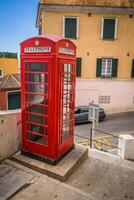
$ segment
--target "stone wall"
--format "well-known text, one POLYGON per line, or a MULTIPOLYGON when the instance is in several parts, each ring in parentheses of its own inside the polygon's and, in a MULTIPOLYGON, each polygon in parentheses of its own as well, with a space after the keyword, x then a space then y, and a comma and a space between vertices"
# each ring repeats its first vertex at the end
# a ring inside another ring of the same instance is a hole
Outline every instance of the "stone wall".
POLYGON ((11 156, 13 154, 20 148, 21 138, 21 127, 20 114, 20 110, 15 110, 13 111, 6 111, 0 112, 0 161, 11 156))

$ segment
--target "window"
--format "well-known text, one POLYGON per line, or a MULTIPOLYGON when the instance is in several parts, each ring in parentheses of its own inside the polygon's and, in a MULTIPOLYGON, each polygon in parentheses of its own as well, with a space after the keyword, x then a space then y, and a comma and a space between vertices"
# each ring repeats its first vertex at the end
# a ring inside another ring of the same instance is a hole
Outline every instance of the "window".
POLYGON ((76 17, 64 17, 63 32, 64 37, 67 38, 75 39, 78 38, 78 18, 76 17))
POLYGON ((3 76, 3 69, 0 69, 0 78, 4 77, 3 76))
POLYGON ((77 58, 76 65, 76 75, 77 77, 81 77, 81 58, 77 58))
POLYGON ((96 73, 96 77, 107 78, 117 77, 118 63, 118 59, 106 58, 98 58, 97 61, 96 73))
POLYGON ((13 92, 9 92, 7 93, 8 103, 8 110, 20 109, 21 105, 21 95, 20 91, 11 91, 13 92))
POLYGON ((112 40, 116 39, 117 29, 117 19, 111 18, 103 18, 102 21, 102 25, 101 38, 107 40, 112 40))
POLYGON ((102 66, 101 73, 101 77, 108 78, 112 77, 111 76, 112 68, 112 59, 102 59, 102 66))
POLYGON ((42 20, 41 18, 38 30, 38 34, 41 35, 42 33, 42 20))

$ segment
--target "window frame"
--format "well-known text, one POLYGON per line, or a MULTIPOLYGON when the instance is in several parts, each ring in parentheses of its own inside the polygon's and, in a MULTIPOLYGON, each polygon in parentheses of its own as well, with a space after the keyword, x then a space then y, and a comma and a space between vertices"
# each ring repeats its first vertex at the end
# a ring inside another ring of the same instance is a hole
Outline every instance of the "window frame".
POLYGON ((70 38, 68 39, 73 39, 74 40, 78 39, 79 35, 79 17, 75 16, 63 16, 63 37, 67 38, 65 36, 65 19, 67 18, 71 19, 69 18, 74 19, 76 19, 77 23, 76 24, 76 38, 70 38))
POLYGON ((117 38, 117 33, 118 19, 115 17, 103 17, 101 21, 101 39, 104 40, 116 40, 117 38), (110 19, 109 20, 111 19, 115 19, 115 27, 114 38, 110 39, 112 38, 104 38, 104 20, 106 19, 110 19))
POLYGON ((101 78, 111 78, 112 76, 112 69, 113 59, 111 58, 102 58, 102 62, 101 71, 101 78), (108 60, 112 61, 111 62, 110 71, 110 73, 107 73, 108 69, 108 60), (102 72, 103 68, 103 63, 104 59, 106 63, 105 64, 105 71, 104 69, 105 72, 104 73, 102 72))
POLYGON ((1 67, 0 69, 2 73, 2 75, 0 75, 0 78, 3 78, 3 69, 1 67))

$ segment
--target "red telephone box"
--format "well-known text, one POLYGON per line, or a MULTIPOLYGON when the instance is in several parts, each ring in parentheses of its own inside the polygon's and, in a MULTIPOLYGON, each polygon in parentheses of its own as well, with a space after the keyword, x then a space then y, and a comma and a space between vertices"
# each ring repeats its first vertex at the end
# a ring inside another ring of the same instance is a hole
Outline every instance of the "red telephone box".
POLYGON ((66 154, 74 147, 74 119, 75 97, 76 66, 76 46, 70 41, 61 37, 55 36, 39 36, 28 39, 21 43, 21 70, 22 90, 21 88, 22 96, 22 153, 36 158, 39 158, 53 164, 55 164, 66 154))

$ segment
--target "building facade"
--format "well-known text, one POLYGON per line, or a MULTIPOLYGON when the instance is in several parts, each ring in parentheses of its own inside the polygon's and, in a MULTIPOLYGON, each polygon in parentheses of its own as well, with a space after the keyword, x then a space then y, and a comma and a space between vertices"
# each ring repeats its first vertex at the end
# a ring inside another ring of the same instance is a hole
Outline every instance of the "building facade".
POLYGON ((10 74, 14 74, 18 73, 18 62, 17 53, 1 52, 0 53, 0 78, 1 78, 10 74))
POLYGON ((112 113, 130 111, 134 110, 134 44, 133 46, 134 38, 134 1, 130 0, 87 0, 73 0, 65 1, 41 0, 38 9, 36 25, 37 25, 40 34, 46 34, 61 35, 72 40, 77 45, 77 72, 76 105, 88 105, 89 102, 93 102, 98 104, 102 107, 105 108, 108 113, 112 113))

